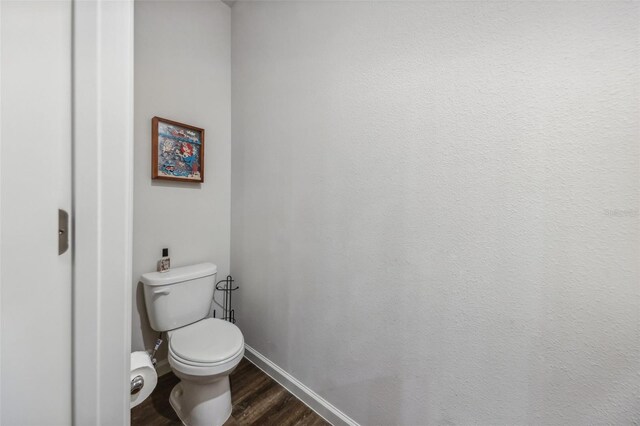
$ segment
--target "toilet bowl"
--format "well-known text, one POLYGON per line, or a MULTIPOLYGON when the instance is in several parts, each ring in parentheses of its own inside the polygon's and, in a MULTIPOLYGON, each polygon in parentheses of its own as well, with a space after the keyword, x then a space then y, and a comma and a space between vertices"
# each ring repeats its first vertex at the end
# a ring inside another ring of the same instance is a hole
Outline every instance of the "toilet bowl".
POLYGON ((240 362, 244 354, 244 340, 240 329, 232 323, 222 320, 208 317, 214 292, 217 267, 209 262, 185 267, 175 268, 166 273, 154 272, 142 275, 141 281, 144 285, 145 302, 151 326, 155 330, 167 333, 169 352, 168 357, 170 365, 175 375, 182 381, 171 391, 170 404, 185 426, 222 426, 231 414, 231 397, 229 381, 229 375, 240 362))
POLYGON ((244 355, 244 340, 241 332, 234 324, 218 319, 209 318, 168 333, 169 345, 169 363, 174 373, 182 381, 173 388, 170 397, 170 404, 182 422, 188 426, 213 425, 221 425, 230 417, 232 409, 229 376, 239 363, 244 355))

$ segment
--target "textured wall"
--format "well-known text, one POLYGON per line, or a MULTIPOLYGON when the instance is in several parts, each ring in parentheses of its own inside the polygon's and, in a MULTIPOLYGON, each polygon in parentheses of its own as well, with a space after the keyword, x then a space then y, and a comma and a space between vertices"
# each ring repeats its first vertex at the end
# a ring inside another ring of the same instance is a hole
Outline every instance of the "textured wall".
POLYGON ((232 269, 242 288, 237 299, 239 322, 248 343, 361 424, 625 424, 640 421, 640 291, 638 283, 639 86, 639 3, 601 2, 237 2, 232 15, 232 269))
POLYGON ((133 319, 132 350, 151 348, 157 335, 149 327, 141 285, 137 284, 140 275, 155 269, 163 247, 169 247, 172 267, 207 261, 217 263, 219 276, 226 276, 229 270, 230 214, 230 8, 219 0, 207 1, 135 1, 135 125, 133 279, 133 319), (154 115, 205 128, 205 180, 204 184, 172 183, 151 180, 151 119, 154 115))

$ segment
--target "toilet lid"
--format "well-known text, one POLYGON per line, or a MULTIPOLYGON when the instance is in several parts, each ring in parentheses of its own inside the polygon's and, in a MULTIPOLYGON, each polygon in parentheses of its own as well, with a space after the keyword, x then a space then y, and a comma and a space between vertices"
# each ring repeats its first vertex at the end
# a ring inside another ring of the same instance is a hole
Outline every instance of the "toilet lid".
POLYGON ((184 360, 203 363, 214 363, 226 360, 237 354, 242 348, 244 344, 243 336, 238 327, 231 323, 224 320, 209 318, 184 327, 174 331, 169 342, 169 347, 172 352, 184 360))

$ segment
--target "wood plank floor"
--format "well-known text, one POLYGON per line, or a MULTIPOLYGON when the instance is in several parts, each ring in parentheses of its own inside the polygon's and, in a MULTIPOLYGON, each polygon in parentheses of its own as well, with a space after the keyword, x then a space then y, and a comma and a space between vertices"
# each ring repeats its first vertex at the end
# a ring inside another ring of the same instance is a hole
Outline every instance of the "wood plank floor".
MULTIPOLYGON (((326 421, 245 358, 230 376, 233 409, 231 417, 224 426, 264 425, 292 425, 309 426, 330 425, 326 421)), ((131 426, 155 426, 180 425, 181 423, 169 403, 169 395, 172 389, 179 381, 172 372, 159 378, 156 388, 150 397, 141 404, 131 410, 131 426)))

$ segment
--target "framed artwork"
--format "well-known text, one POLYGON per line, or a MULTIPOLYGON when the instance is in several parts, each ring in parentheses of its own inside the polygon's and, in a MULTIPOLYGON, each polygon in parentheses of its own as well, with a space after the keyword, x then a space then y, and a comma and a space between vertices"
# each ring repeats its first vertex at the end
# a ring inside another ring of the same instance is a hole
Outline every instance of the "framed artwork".
POLYGON ((153 117, 152 122, 152 179, 158 179, 188 182, 204 182, 204 129, 158 117, 153 117))

